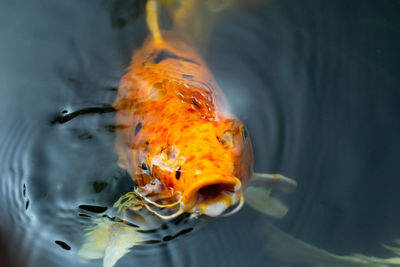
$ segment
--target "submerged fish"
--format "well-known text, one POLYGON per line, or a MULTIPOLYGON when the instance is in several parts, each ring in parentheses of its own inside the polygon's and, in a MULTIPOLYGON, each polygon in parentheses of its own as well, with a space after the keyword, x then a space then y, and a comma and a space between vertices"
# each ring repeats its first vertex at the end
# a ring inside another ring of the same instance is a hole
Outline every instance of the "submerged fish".
POLYGON ((154 25, 150 27, 154 34, 149 37, 140 50, 135 53, 128 72, 121 80, 117 99, 114 104, 117 111, 116 120, 122 130, 117 131, 116 148, 119 158, 119 163, 122 168, 126 169, 138 187, 137 192, 143 199, 147 207, 155 212, 153 208, 169 208, 169 213, 160 217, 171 218, 185 212, 199 213, 211 216, 217 216, 233 205, 240 207, 243 201, 242 192, 253 172, 253 153, 250 138, 243 123, 228 111, 227 102, 203 59, 198 55, 194 49, 170 32, 160 32, 154 25))
MULTIPOLYGON (((129 192, 114 205, 126 220, 128 213, 139 214, 144 229, 157 228, 163 220, 175 218, 184 213, 188 213, 195 217, 203 214, 212 217, 230 214, 240 209, 244 202, 244 190, 250 184, 246 192, 246 202, 257 211, 275 218, 284 218, 288 208, 277 199, 270 196, 271 188, 279 188, 284 191, 292 191, 296 186, 296 182, 281 175, 261 174, 253 173, 253 151, 250 137, 244 124, 229 111, 228 103, 218 86, 205 62, 195 49, 171 31, 160 31, 157 19, 157 1, 149 0, 146 7, 147 15, 147 23, 151 33, 140 49, 136 51, 126 74, 121 80, 117 98, 113 105, 117 112, 116 119, 117 126, 116 149, 119 159, 119 166, 126 170, 136 185, 134 192, 129 192)), ((340 257, 295 239, 282 232, 270 223, 265 223, 266 242, 270 252, 281 258, 289 258, 288 262, 304 263, 319 266, 398 266, 400 261, 397 257, 386 260, 359 255, 340 257)), ((88 232, 86 242, 77 254, 85 259, 104 258, 104 266, 112 266, 135 245, 145 242, 146 236, 121 220, 116 221, 100 218, 95 223, 95 227, 88 232)), ((396 253, 400 251, 391 249, 396 253)))

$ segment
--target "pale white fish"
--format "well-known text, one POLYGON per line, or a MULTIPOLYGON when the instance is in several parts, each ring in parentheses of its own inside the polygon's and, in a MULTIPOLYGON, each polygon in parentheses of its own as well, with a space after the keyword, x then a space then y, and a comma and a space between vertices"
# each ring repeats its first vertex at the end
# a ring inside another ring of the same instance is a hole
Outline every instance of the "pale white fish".
POLYGON ((78 252, 78 256, 82 261, 87 260, 99 259, 103 258, 103 267, 112 267, 126 254, 136 245, 146 241, 148 237, 137 230, 144 230, 157 229, 161 225, 162 221, 158 218, 146 210, 141 210, 142 204, 134 192, 130 192, 120 197, 113 207, 117 213, 121 215, 123 219, 112 219, 108 217, 104 217, 93 219, 93 224, 85 235, 85 240, 78 252))
MULTIPOLYGON (((391 267, 400 266, 400 257, 383 258, 366 256, 361 254, 354 254, 347 256, 340 256, 297 239, 283 232, 266 218, 262 218, 257 224, 257 229, 260 229, 260 233, 265 243, 265 248, 268 254, 273 257, 282 262, 297 264, 305 264, 318 267, 391 267)), ((287 206, 278 199, 271 196, 272 191, 277 190, 285 192, 292 192, 297 185, 295 181, 287 177, 275 174, 256 174, 252 176, 251 183, 244 193, 245 197, 245 202, 252 208, 270 217, 277 219, 283 218, 286 214, 288 210, 287 206)), ((394 253, 395 255, 400 256, 400 248, 383 244, 384 247, 394 253)), ((400 245, 400 240, 393 240, 394 245, 400 245)))

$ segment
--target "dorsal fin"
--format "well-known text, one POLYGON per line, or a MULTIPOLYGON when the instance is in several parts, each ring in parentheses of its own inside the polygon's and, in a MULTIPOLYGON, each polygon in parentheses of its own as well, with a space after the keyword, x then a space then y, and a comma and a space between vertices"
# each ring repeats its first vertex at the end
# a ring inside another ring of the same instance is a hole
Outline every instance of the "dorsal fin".
POLYGON ((146 19, 148 27, 152 34, 155 44, 159 44, 163 43, 163 39, 159 28, 158 19, 158 5, 156 0, 148 0, 146 4, 146 13, 147 17, 146 19))

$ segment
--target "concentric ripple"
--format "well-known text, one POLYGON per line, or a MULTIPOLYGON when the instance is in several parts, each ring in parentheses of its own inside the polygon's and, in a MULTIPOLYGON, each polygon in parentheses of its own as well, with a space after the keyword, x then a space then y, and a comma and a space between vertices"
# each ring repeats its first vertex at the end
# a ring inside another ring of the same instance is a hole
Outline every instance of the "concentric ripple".
MULTIPOLYGON (((102 259, 82 261, 77 255, 88 233, 100 221, 131 227, 148 238, 119 260, 117 266, 171 266, 175 267, 230 266, 291 266, 274 258, 266 247, 270 244, 279 245, 282 237, 292 236, 307 243, 340 255, 360 253, 381 257, 394 256, 379 245, 400 238, 399 196, 400 126, 400 74, 399 1, 363 1, 362 6, 355 1, 279 0, 257 6, 257 1, 221 1, 239 3, 218 14, 205 58, 231 104, 232 111, 244 121, 254 142, 256 172, 280 172, 296 180, 298 188, 287 200, 288 214, 283 220, 273 221, 245 206, 240 212, 230 217, 191 224, 190 218, 184 217, 152 229, 140 228, 140 217, 127 222, 111 207, 119 197, 130 191, 133 183, 126 173, 117 167, 117 157, 114 152, 114 114, 95 111, 114 102, 118 82, 129 62, 133 51, 139 48, 147 33, 142 10, 144 1, 133 0, 91 1, 7 1, 0 3, 0 235, 0 266, 102 266, 102 259), (69 114, 74 118, 59 124, 55 119, 69 114), (95 112, 73 113, 83 109, 95 112)), ((287 257, 287 246, 275 250, 283 258, 287 257)))

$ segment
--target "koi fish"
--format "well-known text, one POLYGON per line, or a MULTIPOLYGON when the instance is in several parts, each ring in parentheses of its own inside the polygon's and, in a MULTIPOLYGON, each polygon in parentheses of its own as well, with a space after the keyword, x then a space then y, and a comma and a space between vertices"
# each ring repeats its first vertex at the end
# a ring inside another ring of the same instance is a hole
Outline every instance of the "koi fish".
MULTIPOLYGON (((146 5, 147 23, 151 33, 140 50, 136 51, 126 74, 121 80, 118 92, 118 96, 113 105, 116 111, 117 132, 115 145, 120 167, 126 170, 136 185, 134 192, 130 192, 120 198, 114 205, 123 216, 122 220, 115 221, 102 218, 95 220, 95 225, 86 235, 87 239, 78 253, 81 258, 92 259, 103 257, 103 266, 113 266, 131 247, 144 242, 147 236, 123 221, 130 215, 141 217, 141 229, 153 229, 161 226, 161 221, 175 218, 184 213, 188 213, 195 217, 202 215, 213 217, 232 214, 243 206, 244 200, 254 209, 273 218, 283 218, 288 210, 285 204, 270 195, 272 189, 277 188, 285 192, 291 192, 296 186, 296 181, 278 174, 262 174, 253 172, 253 151, 250 137, 244 124, 230 112, 228 102, 217 84, 205 62, 195 49, 173 32, 159 30, 157 16, 157 1, 149 0, 146 5)), ((298 240, 284 233, 269 222, 264 222, 262 226, 268 250, 273 255, 288 262, 303 263, 318 266, 399 266, 400 258, 382 259, 360 255, 348 256, 338 256, 298 240)), ((393 247, 386 247, 399 255, 400 250, 393 247)))
POLYGON ((163 218, 173 218, 185 212, 196 213, 216 217, 232 206, 241 207, 243 203, 243 190, 253 173, 253 152, 250 137, 243 123, 229 111, 225 97, 215 81, 207 65, 194 49, 178 38, 173 33, 159 30, 155 18, 153 2, 148 1, 148 24, 153 33, 145 42, 142 48, 134 54, 132 62, 127 73, 121 80, 117 99, 113 105, 117 111, 116 121, 122 130, 117 131, 116 150, 119 157, 119 165, 126 169, 138 187, 137 192, 142 197, 147 208, 163 218), (167 208, 170 214, 164 215, 157 212, 154 208, 167 208))

